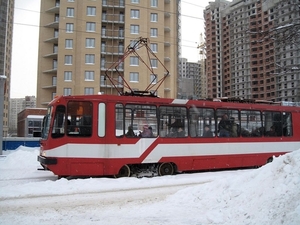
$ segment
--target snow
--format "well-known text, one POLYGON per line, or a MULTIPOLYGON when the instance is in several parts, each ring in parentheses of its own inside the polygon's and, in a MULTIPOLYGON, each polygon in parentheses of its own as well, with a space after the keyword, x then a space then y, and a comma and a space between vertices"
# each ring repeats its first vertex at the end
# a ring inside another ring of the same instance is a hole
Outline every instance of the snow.
POLYGON ((300 225, 300 149, 276 158, 272 162, 258 169, 229 171, 207 172, 148 178, 118 178, 59 179, 49 171, 36 170, 41 167, 36 159, 39 152, 37 148, 28 148, 22 146, 13 151, 4 151, 5 156, 0 156, 0 220, 2 225, 25 224, 99 224, 103 225, 118 224, 153 224, 161 225, 170 224, 175 225, 238 224, 255 224, 274 225, 278 224, 293 225, 300 225))

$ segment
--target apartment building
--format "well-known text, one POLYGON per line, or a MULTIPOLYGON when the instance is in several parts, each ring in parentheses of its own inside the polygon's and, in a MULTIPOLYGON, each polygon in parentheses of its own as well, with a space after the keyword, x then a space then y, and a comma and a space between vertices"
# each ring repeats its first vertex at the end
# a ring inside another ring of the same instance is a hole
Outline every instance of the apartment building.
POLYGON ((299 11, 299 0, 276 0, 272 1, 252 0, 244 0, 246 1, 234 0, 231 2, 223 0, 217 0, 214 2, 210 2, 204 11, 205 23, 207 62, 206 60, 207 88, 208 97, 239 97, 249 99, 261 99, 277 101, 299 101, 300 91, 300 67, 299 44, 300 38, 298 33, 300 16, 299 11))
POLYGON ((179 69, 178 71, 179 75, 178 82, 178 95, 177 97, 181 99, 189 99, 194 98, 192 99, 197 99, 201 98, 201 73, 200 75, 201 70, 201 66, 200 62, 188 62, 188 59, 184 58, 180 58, 179 63, 179 69))
MULTIPOLYGON (((129 90, 123 85, 122 76, 133 90, 145 90, 149 83, 153 81, 153 76, 156 76, 154 81, 161 79, 165 74, 164 68, 154 59, 150 59, 155 72, 154 75, 139 63, 137 57, 131 56, 123 59, 126 48, 136 42, 140 37, 148 38, 150 48, 168 70, 170 74, 157 91, 158 96, 174 98, 177 93, 177 74, 178 58, 180 54, 178 46, 180 42, 179 27, 180 0, 173 1, 169 0, 87 0, 83 1, 75 0, 43 0, 41 4, 37 89, 37 107, 44 107, 57 95, 87 95, 100 93, 109 94, 119 94, 114 85, 105 77, 107 69, 110 76, 119 82, 117 86, 122 93, 129 90), (122 60, 117 69, 109 69, 114 63, 122 60)), ((138 53, 143 57, 148 55, 144 49, 140 49, 138 53)))
POLYGON ((8 135, 8 122, 9 112, 8 114, 9 108, 9 99, 11 75, 11 65, 12 43, 13 26, 14 4, 14 0, 8 0, 4 1, 0 1, 0 31, 1 29, 0 36, 0 77, 1 93, 0 95, 2 99, 0 108, 1 114, 3 111, 3 117, 1 117, 1 125, 2 127, 1 132, 4 132, 1 134, 3 138, 8 135))
POLYGON ((11 98, 9 102, 9 132, 10 134, 14 134, 17 133, 17 129, 18 113, 27 108, 32 109, 36 107, 36 100, 35 96, 25 96, 25 98, 11 98))

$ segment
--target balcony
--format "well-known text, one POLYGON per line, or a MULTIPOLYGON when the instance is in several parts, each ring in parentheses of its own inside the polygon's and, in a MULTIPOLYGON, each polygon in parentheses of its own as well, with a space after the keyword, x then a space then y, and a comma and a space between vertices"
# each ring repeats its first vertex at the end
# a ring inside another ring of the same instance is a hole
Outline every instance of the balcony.
POLYGON ((46 89, 55 89, 56 87, 56 85, 51 85, 49 86, 44 86, 41 88, 46 89))
POLYGON ((122 30, 102 30, 101 36, 102 38, 117 39, 124 39, 124 31, 122 30))
POLYGON ((57 5, 45 11, 48 13, 59 13, 59 9, 60 7, 61 6, 57 5))
POLYGON ((123 0, 103 0, 102 3, 102 7, 105 8, 125 8, 125 1, 123 0))
POLYGON ((120 15, 108 14, 103 14, 102 17, 102 22, 111 23, 115 23, 124 24, 125 20, 125 19, 124 15, 120 15))
POLYGON ((118 55, 123 55, 124 53, 124 47, 122 46, 102 46, 101 49, 101 54, 118 55))
POLYGON ((57 44, 58 42, 58 37, 51 37, 53 38, 46 39, 45 42, 49 43, 53 43, 57 44))
POLYGON ((164 61, 166 62, 170 62, 171 61, 170 57, 164 57, 164 61))
POLYGON ((166 32, 170 32, 171 31, 170 27, 164 27, 164 31, 166 32))
POLYGON ((57 53, 51 53, 43 56, 45 57, 43 58, 53 58, 54 59, 55 58, 56 60, 57 56, 57 53))
POLYGON ((50 23, 44 26, 48 28, 53 28, 58 29, 59 27, 59 22, 57 21, 55 21, 50 23))
POLYGON ((43 71, 43 73, 48 74, 56 74, 57 72, 57 68, 51 68, 53 69, 43 71))

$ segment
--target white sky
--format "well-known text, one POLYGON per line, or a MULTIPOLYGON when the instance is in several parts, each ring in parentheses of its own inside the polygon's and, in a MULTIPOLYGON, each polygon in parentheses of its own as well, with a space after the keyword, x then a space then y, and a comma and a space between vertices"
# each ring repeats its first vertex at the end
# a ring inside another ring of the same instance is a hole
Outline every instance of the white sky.
POLYGON ((36 170, 41 167, 37 161, 38 148, 28 148, 20 146, 16 151, 4 151, 5 157, 0 157, 0 217, 1 225, 80 224, 88 225, 93 224, 109 225, 124 224, 153 225, 207 225, 239 225, 243 224, 254 225, 300 225, 300 149, 274 159, 274 161, 258 169, 215 172, 207 172, 148 178, 123 178, 115 179, 111 178, 65 179, 58 180, 51 172, 36 170))
MULTIPOLYGON (((32 95, 36 96, 37 70, 38 41, 39 29, 39 20, 40 0, 15 0, 15 13, 13 37, 12 67, 11 86, 11 93, 10 91, 11 98, 22 98, 28 95, 32 95)), ((203 10, 211 0, 203 0, 199 1, 191 0, 182 0, 181 4, 182 24, 182 57, 186 58, 191 62, 197 62, 199 58, 197 46, 200 40, 200 33, 204 32, 203 10)))

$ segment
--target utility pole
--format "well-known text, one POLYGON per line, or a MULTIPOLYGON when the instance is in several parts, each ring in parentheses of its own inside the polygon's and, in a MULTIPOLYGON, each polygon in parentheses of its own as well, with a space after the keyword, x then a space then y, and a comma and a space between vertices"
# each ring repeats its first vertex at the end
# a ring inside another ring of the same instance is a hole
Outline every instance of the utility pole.
POLYGON ((5 92, 4 88, 6 80, 7 77, 4 75, 0 75, 0 155, 2 155, 3 145, 3 120, 4 104, 4 90, 5 92))

